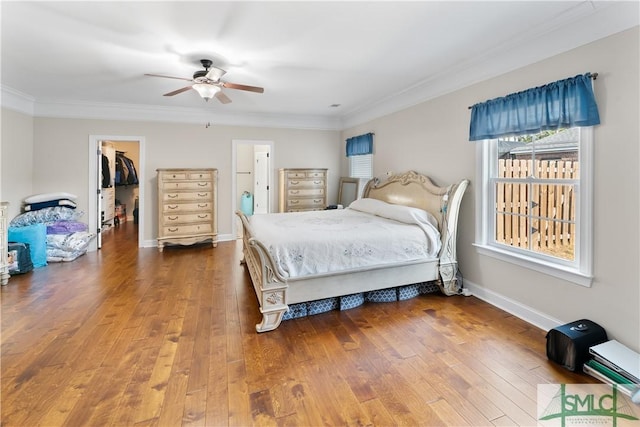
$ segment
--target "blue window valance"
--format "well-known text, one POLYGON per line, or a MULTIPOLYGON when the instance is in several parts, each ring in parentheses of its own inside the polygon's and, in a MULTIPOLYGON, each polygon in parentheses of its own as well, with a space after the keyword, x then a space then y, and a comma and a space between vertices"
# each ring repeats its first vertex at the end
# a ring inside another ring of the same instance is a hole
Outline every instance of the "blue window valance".
POLYGON ((477 104, 472 107, 470 129, 470 141, 496 138, 500 136, 511 135, 520 135, 567 127, 586 126, 596 125, 600 123, 598 110, 592 86, 592 80, 597 74, 586 73, 577 76, 477 104))
POLYGON ((364 134, 346 139, 346 155, 347 157, 359 155, 373 154, 373 133, 364 134))

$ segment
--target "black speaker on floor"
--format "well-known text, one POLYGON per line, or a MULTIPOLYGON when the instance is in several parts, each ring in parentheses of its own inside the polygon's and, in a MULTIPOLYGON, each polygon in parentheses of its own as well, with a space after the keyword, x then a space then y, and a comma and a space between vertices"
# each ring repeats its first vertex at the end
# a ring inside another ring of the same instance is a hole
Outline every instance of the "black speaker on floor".
POLYGON ((606 332, 601 326, 587 319, 582 319, 563 325, 559 326, 551 330, 547 334, 546 351, 548 359, 561 365, 571 371, 581 371, 583 365, 589 358, 589 347, 599 344, 608 340, 606 332))

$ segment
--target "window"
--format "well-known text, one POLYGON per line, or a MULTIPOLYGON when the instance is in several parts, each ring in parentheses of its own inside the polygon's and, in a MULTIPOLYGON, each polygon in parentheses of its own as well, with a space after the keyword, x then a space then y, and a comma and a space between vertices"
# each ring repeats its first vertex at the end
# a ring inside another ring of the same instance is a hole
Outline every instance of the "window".
POLYGON ((477 228, 476 245, 482 253, 553 275, 586 286, 590 286, 592 270, 591 218, 592 214, 592 139, 593 131, 591 127, 575 127, 514 137, 493 139, 478 145, 479 176, 478 199, 481 206, 477 228))
POLYGON ((371 179, 373 176, 373 154, 365 154, 363 155, 355 155, 348 157, 349 163, 349 176, 353 178, 362 178, 371 179))

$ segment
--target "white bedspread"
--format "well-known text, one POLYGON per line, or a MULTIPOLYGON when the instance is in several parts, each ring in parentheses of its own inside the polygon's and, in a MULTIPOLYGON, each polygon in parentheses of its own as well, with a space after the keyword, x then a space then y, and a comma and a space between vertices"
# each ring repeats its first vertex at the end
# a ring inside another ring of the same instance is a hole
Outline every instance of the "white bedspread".
POLYGON ((391 205, 371 199, 363 199, 346 209, 291 213, 259 214, 248 217, 255 237, 265 245, 276 262, 281 274, 286 277, 298 277, 363 268, 379 265, 388 265, 411 261, 433 259, 437 257, 441 244, 436 220, 424 211, 397 205, 391 205))

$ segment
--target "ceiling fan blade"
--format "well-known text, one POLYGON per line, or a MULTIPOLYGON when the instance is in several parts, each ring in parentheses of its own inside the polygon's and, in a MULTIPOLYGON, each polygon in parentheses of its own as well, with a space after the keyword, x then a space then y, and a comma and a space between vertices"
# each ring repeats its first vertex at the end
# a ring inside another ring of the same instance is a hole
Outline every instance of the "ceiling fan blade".
POLYGON ((227 104, 232 102, 230 98, 225 94, 221 91, 220 91, 216 93, 215 97, 223 104, 227 104))
POLYGON ((226 88, 242 90, 254 92, 259 93, 263 93, 264 89, 260 87, 251 86, 232 83, 226 82, 225 82, 221 85, 226 88))
POLYGON ((145 76, 159 77, 166 78, 177 79, 181 80, 192 81, 192 79, 188 78, 177 77, 169 76, 154 74, 145 74, 145 76))
POLYGON ((173 96, 181 93, 186 91, 193 88, 192 87, 191 85, 179 89, 165 94, 162 96, 173 96))
POLYGON ((216 82, 220 80, 220 79, 226 72, 225 70, 215 67, 211 67, 207 73, 205 77, 210 80, 216 81, 216 82))

